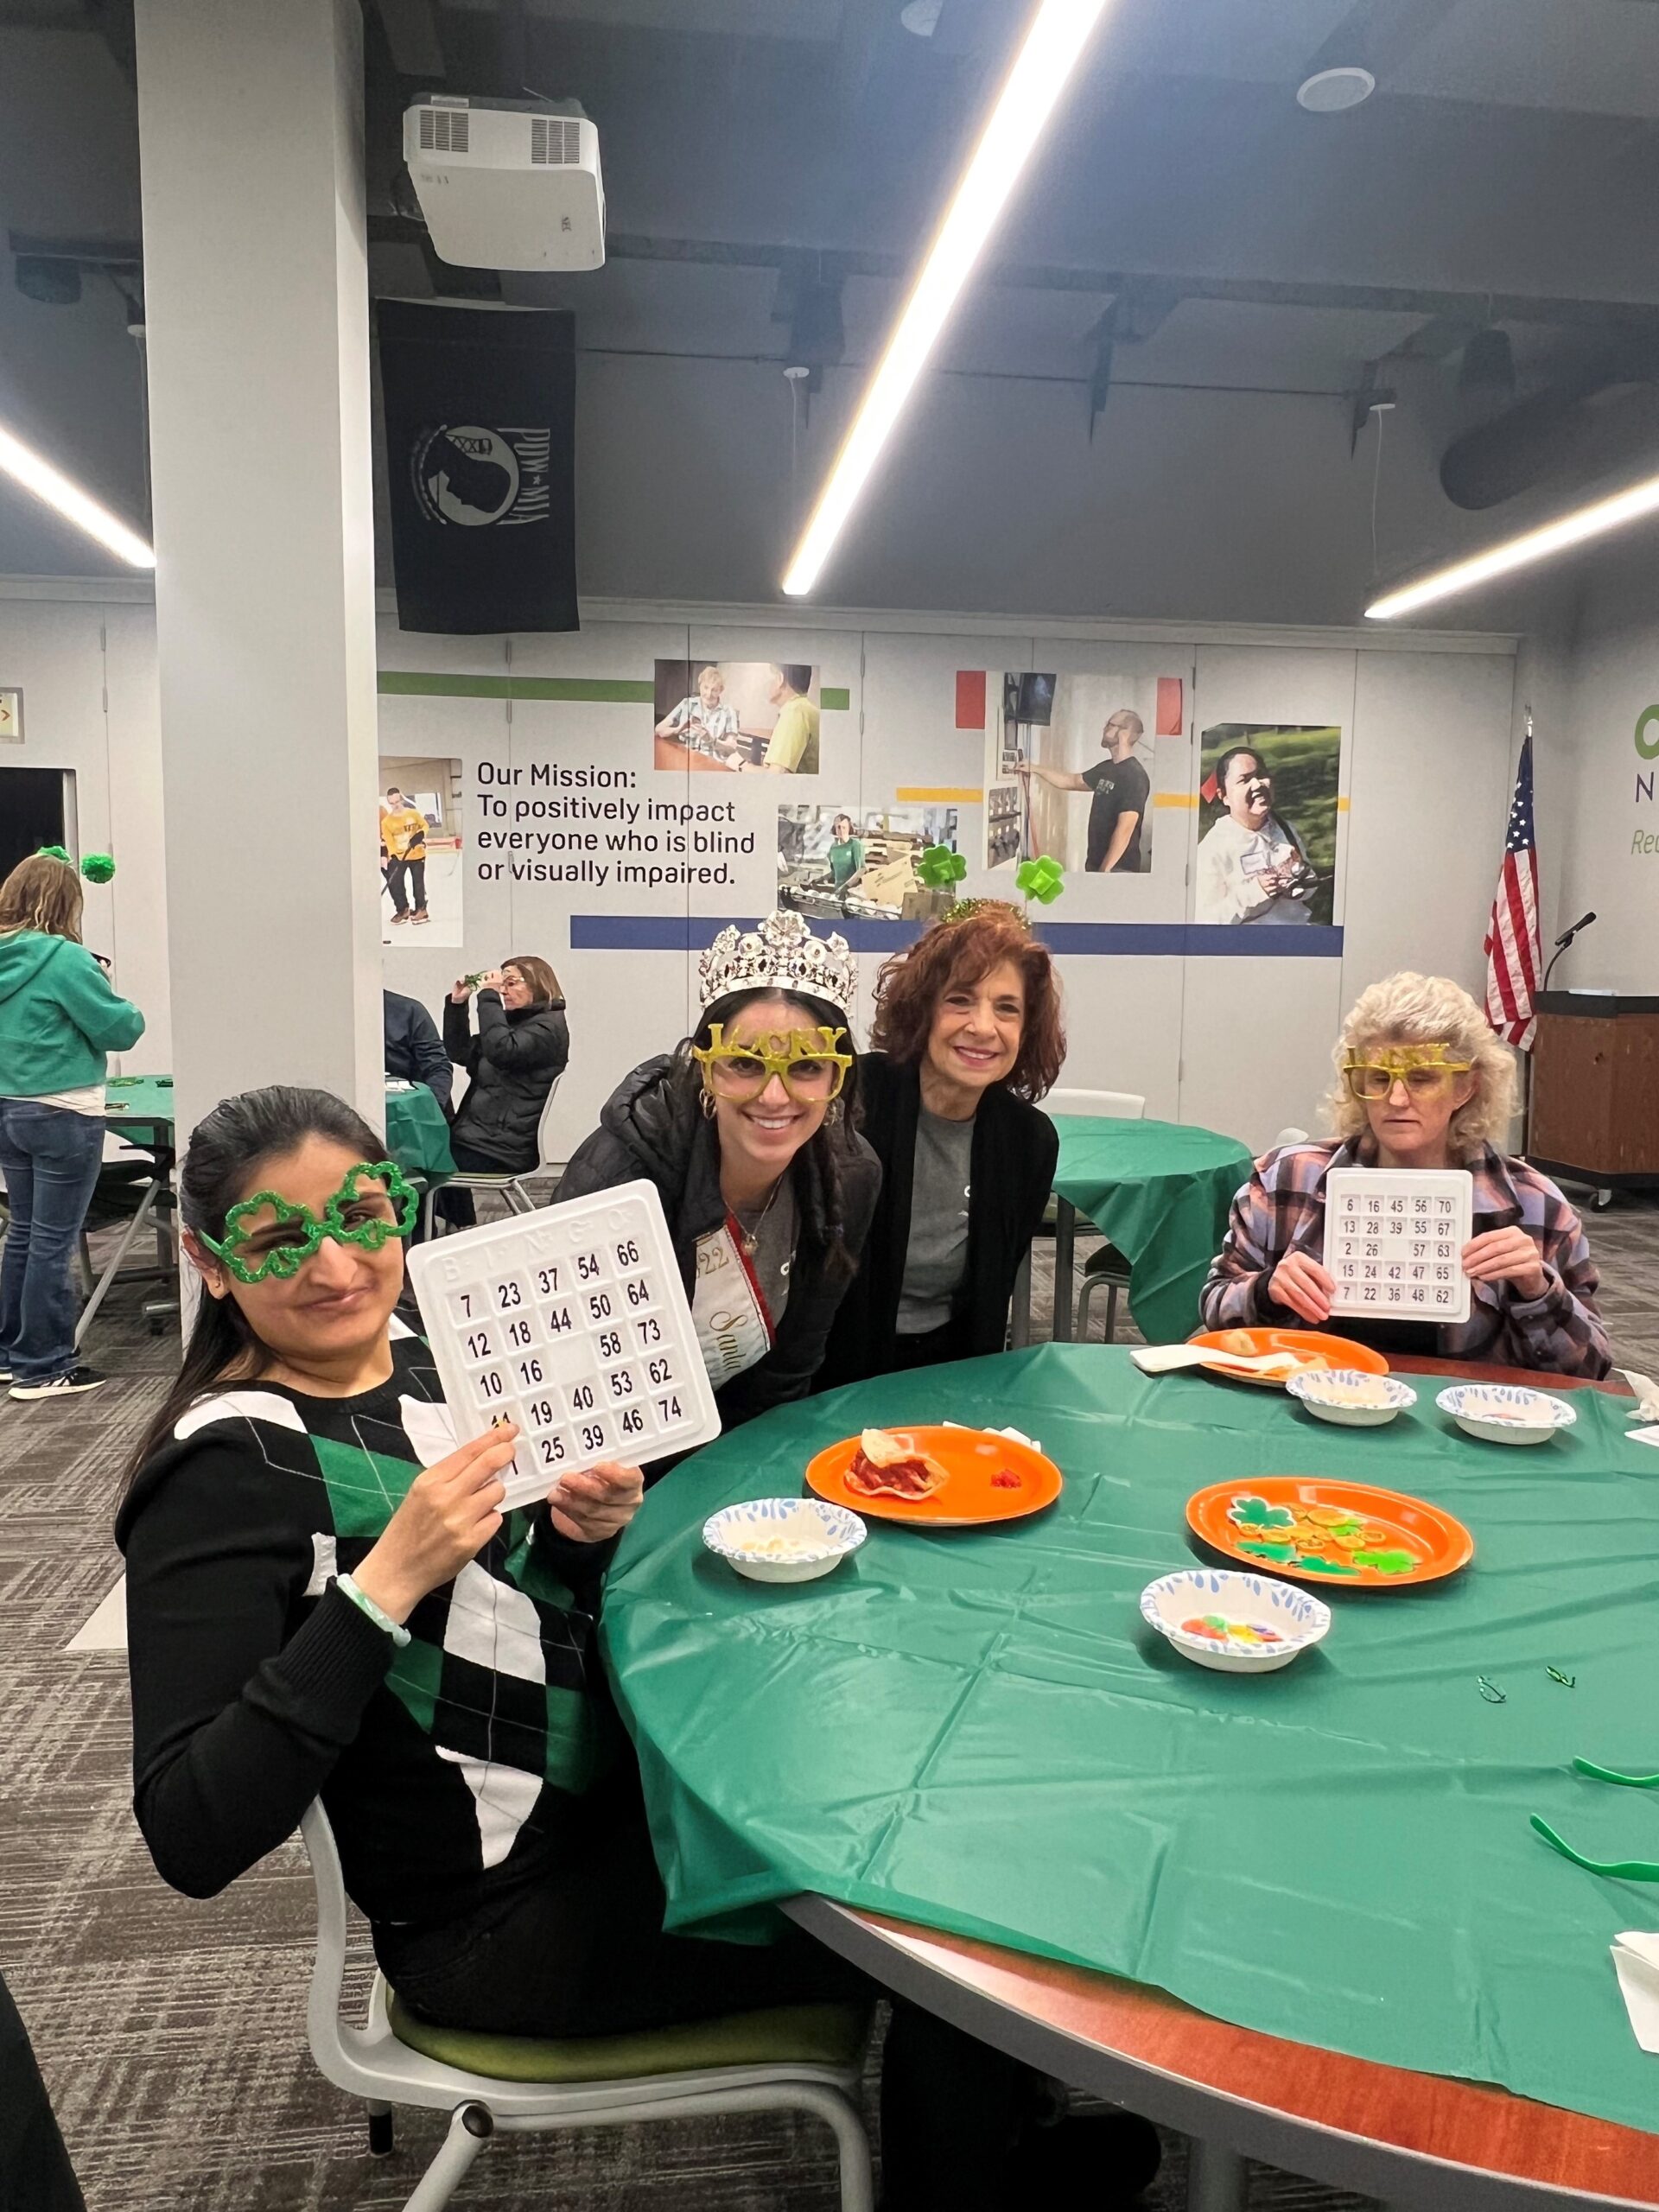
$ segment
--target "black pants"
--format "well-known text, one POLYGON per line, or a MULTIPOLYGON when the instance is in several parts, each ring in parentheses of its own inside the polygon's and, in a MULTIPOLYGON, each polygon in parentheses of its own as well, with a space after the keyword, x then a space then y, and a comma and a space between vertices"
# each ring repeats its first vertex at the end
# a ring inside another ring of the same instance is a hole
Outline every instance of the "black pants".
POLYGON ((386 883, 393 899, 395 911, 400 915, 410 910, 410 900, 405 893, 405 877, 412 888, 412 902, 415 911, 425 911, 426 897, 424 876, 425 861, 423 856, 419 858, 393 859, 388 865, 385 874, 386 883))
POLYGON ((912 1335, 900 1333, 896 1336, 891 1370, 897 1372, 968 1357, 963 1339, 966 1332, 954 1319, 934 1330, 912 1335))
MULTIPOLYGON (((662 1933, 664 1897, 633 1775, 576 1803, 548 1870, 465 1922, 424 1929, 376 1926, 375 1952, 391 1985, 410 2008, 445 2026, 557 2037, 619 2034, 781 2005, 873 1999, 878 1993, 856 1971, 791 1927, 774 1946, 753 1947, 662 1933)), ((1026 2069, 924 2012, 896 2003, 883 2060, 882 2140, 887 2212, 1003 2212, 1006 2158, 1037 2100, 1037 2082, 1026 2069)))
POLYGON ((22 2021, 3 1983, 0 1979, 0 2205, 25 2212, 86 2212, 85 2200, 72 2171, 22 2021))

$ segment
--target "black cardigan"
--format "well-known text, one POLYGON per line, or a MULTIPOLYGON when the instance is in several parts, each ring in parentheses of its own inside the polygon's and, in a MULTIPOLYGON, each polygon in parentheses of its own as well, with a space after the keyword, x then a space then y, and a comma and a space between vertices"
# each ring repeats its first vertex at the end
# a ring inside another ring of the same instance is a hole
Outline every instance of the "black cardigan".
MULTIPOLYGON (((634 1069, 602 1109, 601 1127, 575 1149, 557 1188, 554 1203, 647 1177, 659 1191, 688 1296, 694 1289, 696 1241, 721 1225, 727 1211, 719 1185, 719 1151, 714 1126, 699 1111, 697 1095, 673 1078, 671 1060, 662 1055, 634 1069)), ((800 1228, 787 1300, 772 1347, 759 1363, 731 1379, 715 1394, 723 1426, 728 1429, 771 1408, 808 1395, 836 1310, 848 1289, 848 1276, 831 1268, 821 1189, 809 1153, 797 1154, 791 1171, 800 1228)), ((881 1172, 868 1143, 842 1127, 837 1148, 843 1242, 849 1260, 858 1262, 875 1207, 881 1172)))
MULTIPOLYGON (((976 1113, 970 1158, 969 1225, 963 1277, 951 1317, 957 1356, 969 1357, 1003 1350, 1015 1276, 1045 1211, 1058 1155, 1058 1134, 1049 1116, 1000 1086, 986 1091, 976 1113)), ((823 1389, 893 1370, 898 1336, 897 1321, 909 1239, 915 1141, 920 1110, 919 1068, 896 1064, 884 1053, 866 1053, 859 1060, 864 1132, 882 1165, 882 1187, 862 1267, 836 1319, 816 1388, 823 1389)))

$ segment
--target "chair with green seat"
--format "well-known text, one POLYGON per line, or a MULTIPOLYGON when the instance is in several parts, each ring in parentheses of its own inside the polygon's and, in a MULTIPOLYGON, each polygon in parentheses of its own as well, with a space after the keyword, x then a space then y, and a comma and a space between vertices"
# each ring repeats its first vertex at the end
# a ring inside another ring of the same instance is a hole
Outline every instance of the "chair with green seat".
POLYGON ((340 2013, 346 1938, 346 1900, 337 1847, 321 1803, 314 1802, 300 1823, 317 1891, 319 1930, 308 2007, 308 2036, 314 2059, 327 2080, 367 2104, 372 2151, 392 2151, 391 2109, 399 2104, 449 2112, 448 2133, 403 2212, 440 2212, 493 2135, 765 2110, 809 2111, 827 2123, 837 2139, 842 2212, 874 2212, 869 2146, 856 2100, 870 2025, 866 2007, 828 2005, 782 2008, 624 2037, 556 2041, 446 2030, 410 2016, 377 1972, 363 2026, 348 2025, 340 2013))

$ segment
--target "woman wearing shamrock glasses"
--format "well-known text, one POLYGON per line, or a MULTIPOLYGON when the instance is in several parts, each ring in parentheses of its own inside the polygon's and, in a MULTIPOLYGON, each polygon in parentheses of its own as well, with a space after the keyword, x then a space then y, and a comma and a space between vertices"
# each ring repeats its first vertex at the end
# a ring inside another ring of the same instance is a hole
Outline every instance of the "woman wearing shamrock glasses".
POLYGON ((831 1322, 856 1268, 875 1205, 880 1172, 874 1153, 853 1128, 858 1065, 849 1046, 847 1011, 856 989, 856 961, 841 937, 816 938, 798 914, 778 910, 747 934, 725 929, 699 960, 702 1021, 694 1036, 633 1070, 602 1109, 600 1128, 575 1150, 555 1196, 569 1198, 645 1176, 659 1189, 723 1424, 729 1427, 772 1406, 806 1395, 822 1359, 831 1322))
POLYGON ((603 1567, 643 1493, 639 1470, 609 1464, 562 1478, 546 1504, 502 1514, 512 1427, 458 1438, 425 1347, 394 1318, 416 1195, 353 1110, 324 1092, 276 1087, 226 1100, 193 1132, 180 1180, 185 1249, 204 1287, 180 1377, 138 1447, 116 1529, 126 1560, 137 1815, 159 1872, 188 1896, 213 1896, 289 1836, 319 1794, 335 1828, 349 1893, 371 1922, 377 1957, 404 2005, 447 2025, 547 2036, 601 2035, 848 1993, 844 1970, 802 1937, 762 1949, 664 1936, 663 1901, 631 1758, 607 1700, 593 1640, 603 1567))
POLYGON ((1446 1325, 1341 1317, 1339 1332, 1382 1349, 1489 1361, 1547 1372, 1599 1378, 1611 1368, 1609 1343, 1595 1303, 1599 1281, 1579 1217, 1555 1185, 1522 1160, 1501 1154, 1491 1141, 1507 1130, 1513 1103, 1514 1065, 1475 1001, 1452 981, 1402 971, 1367 989, 1350 1012, 1333 1055, 1338 1081, 1327 1106, 1337 1142, 1293 1146, 1267 1154, 1236 1199, 1225 1241, 1200 1300, 1205 1326, 1326 1322, 1334 1284, 1322 1264, 1325 1177, 1332 1166, 1466 1167, 1473 1177, 1473 1236, 1459 1256, 1473 1290, 1468 1321, 1446 1325))

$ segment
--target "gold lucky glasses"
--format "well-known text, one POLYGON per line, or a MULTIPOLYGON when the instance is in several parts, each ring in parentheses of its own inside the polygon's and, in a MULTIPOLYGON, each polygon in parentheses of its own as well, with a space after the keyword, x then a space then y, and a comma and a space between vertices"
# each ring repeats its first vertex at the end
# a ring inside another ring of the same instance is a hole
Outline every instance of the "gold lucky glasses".
POLYGON ((1448 1058, 1449 1046, 1442 1043, 1377 1051, 1368 1059, 1351 1059, 1344 1064, 1343 1073, 1351 1096, 1359 1103, 1378 1103, 1388 1099, 1395 1081, 1402 1082, 1413 1100, 1426 1100, 1437 1096, 1459 1075, 1471 1071, 1473 1064, 1448 1058))
POLYGON ((837 1042, 847 1033, 837 1027, 770 1035, 762 1042, 727 1042, 721 1023, 711 1024, 709 1046, 692 1048, 692 1056, 702 1066, 706 1090, 715 1096, 743 1103, 758 1096, 775 1074, 791 1098, 801 1103, 832 1101, 840 1092, 855 1055, 837 1049, 837 1042))

